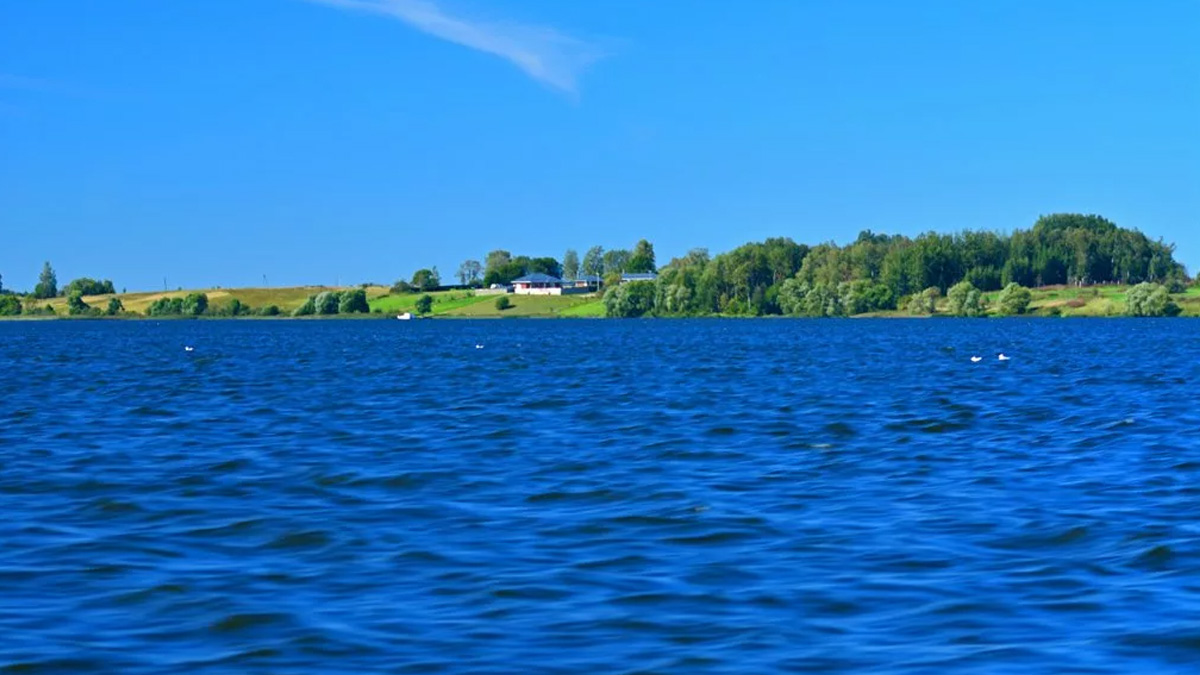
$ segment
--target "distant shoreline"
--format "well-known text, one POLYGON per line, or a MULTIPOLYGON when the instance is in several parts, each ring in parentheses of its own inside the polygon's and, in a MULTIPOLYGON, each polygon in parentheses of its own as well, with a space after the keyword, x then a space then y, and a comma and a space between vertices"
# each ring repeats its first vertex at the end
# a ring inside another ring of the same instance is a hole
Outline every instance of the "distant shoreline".
MULTIPOLYGON (((478 294, 466 289, 394 294, 382 286, 332 288, 317 286, 297 287, 185 290, 127 293, 83 297, 84 302, 91 307, 104 307, 112 297, 118 299, 126 310, 113 316, 69 316, 66 297, 51 298, 43 302, 54 310, 54 314, 0 316, 1 321, 95 320, 137 321, 236 320, 395 320, 398 314, 411 313, 416 320, 439 319, 570 319, 606 318, 603 297, 596 293, 579 295, 545 296, 513 294, 478 294), (340 292, 361 289, 367 298, 369 311, 350 314, 292 316, 293 312, 315 295, 326 292, 340 292), (201 316, 148 315, 146 309, 161 299, 183 298, 192 294, 204 294, 207 299, 207 311, 201 316), (415 305, 422 296, 430 297, 430 311, 426 316, 416 317, 415 305), (279 311, 273 316, 256 315, 260 308, 272 305, 279 311), (497 297, 508 297, 510 307, 502 310, 496 307, 497 297), (235 300, 243 313, 235 316, 228 313, 235 300)), ((1127 315, 1126 297, 1131 287, 1110 285, 1071 287, 1057 286, 1031 289, 1031 301, 1028 312, 1017 316, 1029 318, 1120 318, 1127 315)), ((838 318, 863 319, 927 319, 952 318, 945 297, 937 300, 937 312, 931 315, 916 315, 900 310, 876 311, 838 318)), ((1192 287, 1170 296, 1184 317, 1200 317, 1200 288, 1192 287)), ((700 319, 743 318, 805 318, 774 315, 756 317, 732 314, 704 314, 662 317, 700 319)), ((984 293, 984 305, 989 308, 980 318, 1004 318, 995 311, 998 292, 984 293)))

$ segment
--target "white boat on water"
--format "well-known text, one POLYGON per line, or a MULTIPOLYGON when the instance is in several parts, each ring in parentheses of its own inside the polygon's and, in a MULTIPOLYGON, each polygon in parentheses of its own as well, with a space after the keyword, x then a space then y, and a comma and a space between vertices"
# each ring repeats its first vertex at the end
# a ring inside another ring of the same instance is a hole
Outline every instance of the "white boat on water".
POLYGON ((413 319, 413 315, 409 312, 404 313, 400 314, 395 317, 399 320, 409 320, 413 319))

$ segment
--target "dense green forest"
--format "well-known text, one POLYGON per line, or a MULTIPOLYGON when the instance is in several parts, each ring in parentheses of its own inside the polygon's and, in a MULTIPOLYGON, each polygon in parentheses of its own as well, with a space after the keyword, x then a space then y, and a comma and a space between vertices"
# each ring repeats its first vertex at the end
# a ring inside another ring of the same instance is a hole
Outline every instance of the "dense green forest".
POLYGON ((700 248, 663 266, 653 286, 629 284, 611 289, 606 301, 611 316, 718 314, 749 315, 786 314, 816 316, 851 315, 883 310, 912 309, 914 313, 962 283, 960 293, 993 291, 1008 288, 1057 285, 1136 284, 1147 282, 1177 289, 1186 284, 1186 271, 1173 257, 1174 246, 1150 239, 1139 231, 1121 228, 1097 215, 1059 214, 1041 217, 1030 230, 1018 230, 1010 234, 985 231, 969 231, 953 234, 926 233, 914 238, 863 231, 852 244, 844 246, 828 243, 810 247, 782 237, 749 244, 713 257, 700 248))

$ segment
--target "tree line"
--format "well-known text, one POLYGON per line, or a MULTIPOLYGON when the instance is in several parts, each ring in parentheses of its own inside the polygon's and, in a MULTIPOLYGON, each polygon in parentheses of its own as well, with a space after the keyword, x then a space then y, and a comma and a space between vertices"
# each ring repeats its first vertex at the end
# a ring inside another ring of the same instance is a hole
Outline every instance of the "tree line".
MULTIPOLYGON (((618 249, 606 250, 601 246, 590 247, 581 258, 576 250, 568 249, 560 260, 553 257, 535 257, 524 255, 513 255, 510 251, 501 249, 490 251, 483 260, 469 259, 461 263, 455 275, 460 287, 475 288, 507 285, 521 277, 539 273, 570 281, 586 277, 617 282, 621 274, 653 272, 657 269, 653 245, 643 238, 631 249, 618 249)), ((391 289, 393 293, 428 292, 445 288, 436 267, 418 269, 409 280, 401 279, 394 283, 391 289)))
POLYGON ((657 281, 610 288, 604 300, 611 316, 636 316, 649 313, 667 316, 724 314, 737 315, 765 315, 840 316, 899 309, 925 314, 954 289, 951 306, 963 316, 982 313, 983 292, 1004 290, 1009 301, 1001 311, 1023 312, 1021 288, 1056 285, 1136 284, 1165 285, 1165 291, 1178 292, 1186 285, 1186 271, 1174 258, 1174 246, 1150 239, 1139 231, 1120 228, 1103 217, 1093 215, 1057 214, 1040 217, 1031 229, 1004 234, 990 231, 966 231, 954 234, 926 233, 913 238, 864 231, 848 246, 827 243, 809 247, 787 238, 773 238, 760 243, 750 243, 711 258, 706 249, 696 249, 660 268, 657 281))
MULTIPOLYGON (((912 237, 863 231, 849 245, 827 243, 811 246, 781 237, 746 244, 716 256, 698 248, 659 267, 652 243, 642 238, 630 249, 587 248, 583 256, 569 248, 560 259, 513 254, 501 249, 490 251, 482 260, 464 260, 456 274, 461 287, 505 285, 522 276, 539 273, 566 279, 597 278, 606 282, 605 304, 609 316, 773 315, 836 316, 900 310, 918 314, 933 313, 943 299, 951 314, 976 316, 988 309, 985 293, 1000 291, 996 308, 1002 313, 1022 314, 1029 306, 1028 288, 1036 286, 1122 284, 1143 289, 1131 296, 1131 312, 1172 312, 1169 293, 1182 291, 1187 282, 1186 270, 1174 257, 1175 247, 1096 215, 1054 214, 1040 217, 1030 229, 1004 233, 991 231, 931 232, 912 237), (622 273, 658 272, 657 280, 620 284, 622 273)), ((87 307, 82 297, 114 293, 112 281, 78 278, 60 290, 53 268, 46 262, 33 293, 26 294, 24 306, 0 285, 0 313, 37 313, 49 310, 37 301, 64 295, 77 313, 124 311, 111 304, 102 310, 87 307)), ((297 310, 298 315, 367 312, 365 293, 357 290, 316 294, 297 310)), ((424 268, 393 285, 392 292, 431 292, 445 287, 437 267, 424 268)), ((208 312, 206 299, 161 299, 151 310, 158 315, 196 315, 208 312)))

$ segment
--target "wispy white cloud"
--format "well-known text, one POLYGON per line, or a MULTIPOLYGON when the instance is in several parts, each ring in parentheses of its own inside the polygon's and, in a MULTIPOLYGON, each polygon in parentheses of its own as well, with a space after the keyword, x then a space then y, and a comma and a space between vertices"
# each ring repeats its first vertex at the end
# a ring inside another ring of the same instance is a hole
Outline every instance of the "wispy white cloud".
POLYGON ((452 15, 430 0, 308 0, 319 4, 391 17, 436 37, 500 57, 512 63, 535 79, 570 94, 577 94, 578 80, 585 69, 605 55, 598 47, 549 27, 535 26, 516 23, 479 21, 452 15))

